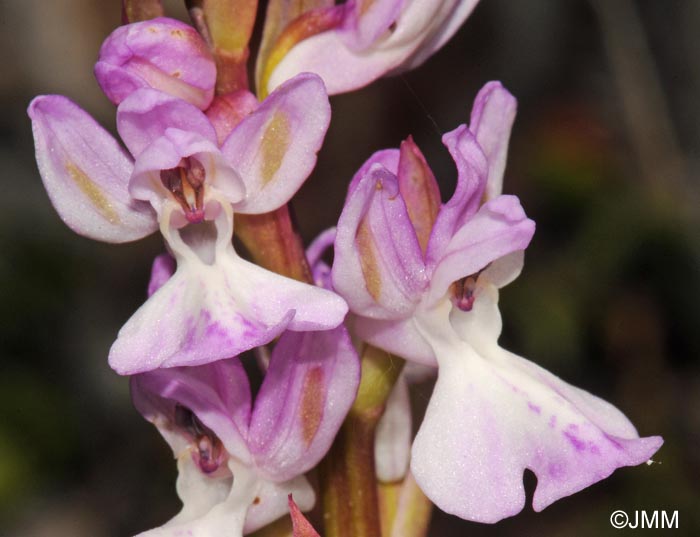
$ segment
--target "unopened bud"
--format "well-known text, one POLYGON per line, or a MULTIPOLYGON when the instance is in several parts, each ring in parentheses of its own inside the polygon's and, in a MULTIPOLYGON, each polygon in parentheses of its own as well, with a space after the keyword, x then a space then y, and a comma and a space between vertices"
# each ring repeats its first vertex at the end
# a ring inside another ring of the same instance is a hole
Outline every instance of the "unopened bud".
POLYGON ((118 104, 134 91, 144 87, 153 88, 183 99, 204 110, 208 107, 213 97, 216 75, 216 66, 207 45, 195 29, 181 22, 166 17, 120 26, 103 43, 95 69, 95 74, 101 88, 111 101, 118 104))

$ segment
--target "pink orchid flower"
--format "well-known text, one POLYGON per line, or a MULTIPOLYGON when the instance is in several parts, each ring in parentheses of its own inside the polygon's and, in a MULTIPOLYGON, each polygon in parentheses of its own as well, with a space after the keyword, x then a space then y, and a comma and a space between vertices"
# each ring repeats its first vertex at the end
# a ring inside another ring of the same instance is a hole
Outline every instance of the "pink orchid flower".
POLYGON ((64 222, 81 235, 108 242, 125 242, 140 239, 159 228, 178 266, 174 276, 136 312, 121 330, 109 354, 110 365, 120 374, 132 374, 162 367, 199 365, 235 355, 266 343, 285 331, 325 330, 340 325, 348 308, 343 300, 332 292, 276 275, 240 258, 232 247, 233 213, 257 214, 273 211, 288 201, 312 171, 330 119, 330 105, 321 79, 305 73, 285 83, 239 123, 219 146, 216 130, 205 114, 193 104, 149 87, 131 92, 117 108, 117 128, 128 152, 85 112, 64 96, 39 96, 30 105, 39 170, 52 202, 64 222))
MULTIPOLYGON (((262 385, 253 402, 249 381, 240 359, 231 358, 200 366, 162 369, 131 376, 132 398, 137 409, 154 424, 173 450, 178 466, 177 492, 184 506, 179 514, 161 527, 140 534, 144 537, 189 535, 195 537, 242 536, 267 525, 288 512, 288 495, 293 494, 302 510, 310 510, 316 501, 314 491, 303 474, 315 466, 328 450, 356 395, 360 377, 360 362, 346 329, 340 326, 332 330, 300 333, 284 332, 272 352, 262 385)), ((171 257, 166 254, 155 259, 148 294, 156 293, 172 276, 174 268, 171 257)))
POLYGON ((272 72, 267 90, 273 89, 288 79, 302 72, 314 72, 322 77, 331 95, 350 91, 364 86, 386 74, 413 69, 421 64, 444 45, 459 28, 477 4, 477 0, 351 0, 337 7, 330 3, 329 10, 340 10, 339 24, 333 28, 302 40, 293 47, 272 72))
POLYGON ((516 108, 515 99, 498 83, 488 83, 477 96, 469 127, 463 125, 442 137, 458 168, 458 183, 453 197, 440 206, 438 187, 421 153, 410 139, 398 149, 382 151, 371 157, 354 178, 338 226, 332 277, 334 289, 346 299, 353 314, 352 325, 358 336, 374 345, 412 361, 438 368, 438 378, 424 419, 413 442, 410 468, 423 492, 442 510, 469 520, 492 523, 521 511, 525 502, 523 471, 530 468, 538 477, 533 506, 537 511, 610 475, 617 468, 647 462, 663 443, 660 437, 640 438, 634 426, 617 408, 587 392, 570 385, 531 362, 499 347, 501 319, 497 304, 499 289, 516 278, 523 265, 523 252, 534 233, 534 223, 526 217, 517 197, 500 194, 508 143, 516 108))

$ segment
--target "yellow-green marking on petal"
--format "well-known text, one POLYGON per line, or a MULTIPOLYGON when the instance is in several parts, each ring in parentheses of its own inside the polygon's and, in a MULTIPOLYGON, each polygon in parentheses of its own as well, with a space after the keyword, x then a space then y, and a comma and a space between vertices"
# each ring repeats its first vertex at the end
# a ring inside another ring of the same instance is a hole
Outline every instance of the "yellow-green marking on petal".
POLYGON ((276 111, 266 128, 261 142, 263 159, 261 171, 263 186, 270 182, 279 168, 290 144, 290 124, 289 119, 286 114, 280 111, 276 111))
POLYGON ((120 223, 120 219, 118 215, 107 198, 102 191, 81 169, 71 162, 66 162, 66 169, 79 188, 83 193, 97 209, 102 216, 112 224, 116 225, 120 223))
POLYGON ((356 237, 357 245, 359 251, 361 267, 364 277, 366 286, 369 293, 378 302, 381 291, 381 281, 375 248, 373 242, 367 223, 363 220, 359 225, 356 237))

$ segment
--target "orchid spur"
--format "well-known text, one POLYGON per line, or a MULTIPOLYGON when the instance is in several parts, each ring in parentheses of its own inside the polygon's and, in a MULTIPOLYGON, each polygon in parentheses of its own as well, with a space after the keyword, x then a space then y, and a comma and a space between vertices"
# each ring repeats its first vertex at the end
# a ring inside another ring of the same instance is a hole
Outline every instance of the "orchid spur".
MULTIPOLYGON (((351 91, 362 87, 388 73, 406 71, 417 67, 444 45, 459 28, 477 4, 477 0, 350 0, 338 6, 323 1, 315 11, 305 13, 309 24, 330 25, 329 29, 303 38, 296 43, 277 64, 270 66, 268 75, 262 78, 263 90, 271 90, 300 72, 313 72, 322 77, 330 95, 351 91)), ((281 9, 278 2, 271 2, 268 12, 281 9)))
POLYGON ((234 211, 251 215, 270 211, 287 202, 311 172, 330 119, 330 109, 322 80, 306 73, 282 85, 231 131, 220 148, 215 128, 203 112, 190 103, 151 88, 136 89, 117 108, 117 128, 131 156, 83 110, 63 96, 41 96, 33 100, 28 110, 33 122, 37 159, 44 184, 59 215, 73 230, 88 237, 109 242, 124 242, 142 238, 159 228, 178 265, 175 275, 133 315, 121 330, 109 356, 111 366, 120 374, 132 374, 162 367, 203 364, 235 355, 268 342, 286 330, 325 330, 339 325, 348 309, 343 300, 331 292, 279 276, 241 259, 231 244, 234 211))
POLYGON ((527 218, 517 198, 500 194, 511 125, 515 115, 515 99, 498 83, 488 83, 477 96, 468 127, 463 125, 442 137, 458 168, 458 183, 453 197, 440 206, 438 187, 420 151, 409 138, 399 149, 382 151, 372 156, 353 179, 337 231, 332 278, 334 288, 347 300, 353 314, 352 325, 358 336, 374 345, 419 363, 438 367, 438 377, 428 408, 412 446, 411 470, 423 492, 441 509, 469 520, 492 523, 521 511, 525 502, 523 471, 530 468, 538 479, 533 502, 537 511, 610 475, 616 468, 647 462, 663 443, 660 437, 641 438, 625 416, 609 403, 570 385, 536 365, 499 347, 501 321, 498 305, 498 289, 515 279, 522 268, 523 254, 534 232, 534 223, 527 218))

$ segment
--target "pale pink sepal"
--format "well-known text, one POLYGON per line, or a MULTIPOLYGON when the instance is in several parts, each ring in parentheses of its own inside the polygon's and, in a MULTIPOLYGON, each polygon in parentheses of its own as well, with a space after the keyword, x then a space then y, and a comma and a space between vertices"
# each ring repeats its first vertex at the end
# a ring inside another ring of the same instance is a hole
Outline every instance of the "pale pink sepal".
POLYGON ((427 282, 422 253, 405 205, 398 191, 398 184, 395 176, 380 164, 374 163, 360 180, 352 185, 342 214, 339 220, 335 246, 335 258, 332 270, 333 286, 347 301, 354 313, 376 319, 395 319, 404 317, 414 309, 427 282))
POLYGON ((517 197, 509 195, 503 195, 484 204, 473 217, 463 224, 445 246, 442 255, 432 275, 427 304, 434 303, 446 294, 450 285, 457 280, 475 274, 492 262, 512 252, 523 250, 527 247, 535 231, 535 222, 527 218, 517 197))
POLYGON ((286 332, 280 339, 273 351, 268 369, 256 401, 251 421, 249 440, 251 450, 263 475, 276 480, 285 480, 309 470, 317 464, 329 448, 355 398, 360 378, 360 362, 346 329, 342 326, 332 330, 300 333, 286 332))
POLYGON ((136 157, 153 142, 165 134, 166 130, 170 128, 197 134, 213 143, 214 147, 218 146, 216 132, 205 114, 192 104, 170 95, 150 88, 144 88, 135 91, 120 104, 117 110, 117 128, 120 136, 131 153, 136 157))
POLYGON ((489 168, 485 194, 487 200, 492 199, 501 194, 511 130, 515 118, 517 107, 517 100, 497 81, 493 81, 486 84, 480 91, 475 100, 471 115, 469 128, 476 138, 488 161, 489 168))
POLYGON ((368 48, 384 34, 397 19, 406 0, 355 0, 346 4, 345 14, 343 22, 335 31, 340 35, 342 40, 349 48, 359 52, 368 48))
POLYGON ((300 72, 313 72, 322 77, 331 95, 360 88, 384 75, 415 68, 441 47, 454 33, 467 17, 477 2, 473 0, 406 0, 401 3, 389 0, 365 3, 355 2, 345 4, 344 20, 338 27, 312 36, 296 44, 273 71, 267 89, 273 88, 300 72))
POLYGON ((127 242, 144 237, 157 229, 155 214, 147 204, 130 198, 127 185, 134 166, 131 159, 112 136, 94 121, 92 117, 67 98, 55 95, 36 97, 29 106, 28 112, 32 122, 36 151, 36 158, 41 176, 50 198, 59 215, 68 226, 79 234, 95 239, 108 242, 127 242))
POLYGON ((415 318, 411 316, 403 319, 387 320, 364 317, 350 314, 347 321, 353 332, 359 336, 362 340, 412 362, 433 367, 437 365, 433 351, 416 326, 415 318))
POLYGON ((304 73, 285 83, 265 99, 256 110, 242 120, 231 133, 222 146, 222 152, 243 179, 247 195, 245 199, 235 205, 235 211, 243 213, 263 213, 277 209, 293 196, 311 172, 316 162, 316 155, 322 144, 330 119, 330 105, 322 80, 315 75, 304 73))
POLYGON ((443 256, 444 248, 460 227, 474 215, 480 206, 487 179, 488 169, 488 162, 484 153, 474 136, 464 124, 454 130, 445 134, 442 139, 443 143, 448 149, 455 163, 458 174, 455 191, 449 200, 441 207, 430 236, 426 256, 429 262, 436 262, 443 256))

